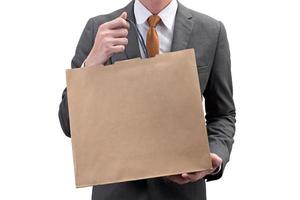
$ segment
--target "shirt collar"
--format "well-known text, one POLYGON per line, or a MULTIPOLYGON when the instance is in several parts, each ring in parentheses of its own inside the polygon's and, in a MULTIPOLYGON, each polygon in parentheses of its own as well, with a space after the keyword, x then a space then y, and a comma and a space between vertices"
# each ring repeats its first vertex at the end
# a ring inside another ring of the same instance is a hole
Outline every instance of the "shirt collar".
MULTIPOLYGON (((172 0, 158 15, 161 19, 163 23, 168 29, 172 30, 175 21, 176 11, 177 13, 178 4, 177 0, 172 0)), ((137 24, 142 24, 146 22, 149 16, 153 15, 152 14, 139 0, 135 0, 134 7, 134 12, 137 24)))

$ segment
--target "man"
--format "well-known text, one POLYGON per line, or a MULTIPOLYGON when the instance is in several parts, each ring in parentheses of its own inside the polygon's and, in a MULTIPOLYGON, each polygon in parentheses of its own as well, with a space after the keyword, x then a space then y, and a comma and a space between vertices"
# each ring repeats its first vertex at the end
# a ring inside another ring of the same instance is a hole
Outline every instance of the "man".
MULTIPOLYGON (((137 38, 137 33, 125 19, 134 20, 145 41, 149 56, 154 56, 159 53, 174 51, 190 48, 195 48, 198 73, 200 77, 201 90, 205 99, 206 119, 213 169, 214 170, 180 174, 172 176, 141 180, 93 187, 92 200, 144 200, 148 199, 159 200, 206 200, 205 180, 215 180, 220 178, 229 159, 235 131, 235 108, 233 100, 229 47, 225 29, 222 23, 212 18, 189 9, 175 0, 134 0, 125 7, 112 13, 91 18, 86 25, 78 44, 75 55, 72 61, 72 68, 87 67, 100 64, 110 64, 115 61, 145 56, 142 47, 137 38)), ((60 123, 65 134, 71 137, 67 100, 67 91, 65 88, 59 110, 60 123)))

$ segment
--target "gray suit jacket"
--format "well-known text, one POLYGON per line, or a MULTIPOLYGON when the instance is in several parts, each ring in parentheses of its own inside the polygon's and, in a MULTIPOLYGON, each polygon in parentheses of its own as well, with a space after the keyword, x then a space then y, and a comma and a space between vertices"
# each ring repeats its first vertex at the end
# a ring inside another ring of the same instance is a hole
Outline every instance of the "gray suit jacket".
MULTIPOLYGON (((205 180, 214 180, 220 178, 229 159, 235 131, 235 108, 233 98, 232 82, 231 75, 230 52, 225 29, 222 23, 206 15, 196 12, 185 7, 179 3, 175 21, 174 34, 171 51, 175 51, 190 48, 195 49, 198 72, 200 79, 201 90, 205 99, 206 118, 209 141, 210 151, 217 154, 223 159, 223 163, 221 171, 217 174, 212 176, 208 176, 194 183, 189 183, 184 185, 180 185, 167 181, 162 178, 157 178, 113 184, 101 186, 93 186, 92 200, 151 200, 206 200, 205 180)), ((117 17, 125 10, 128 14, 128 18, 135 21, 133 6, 134 0, 125 7, 110 14, 97 16, 93 18, 89 19, 83 31, 71 63, 72 68, 79 68, 86 58, 92 48, 99 25, 117 17)), ((113 55, 111 60, 114 62, 118 60, 140 57, 140 54, 136 32, 131 28, 128 35, 129 42, 126 48, 126 53, 120 53, 113 55)), ((62 100, 59 109, 59 117, 62 128, 65 134, 70 137, 71 135, 69 123, 69 117, 67 99, 67 90, 63 90, 62 100)))

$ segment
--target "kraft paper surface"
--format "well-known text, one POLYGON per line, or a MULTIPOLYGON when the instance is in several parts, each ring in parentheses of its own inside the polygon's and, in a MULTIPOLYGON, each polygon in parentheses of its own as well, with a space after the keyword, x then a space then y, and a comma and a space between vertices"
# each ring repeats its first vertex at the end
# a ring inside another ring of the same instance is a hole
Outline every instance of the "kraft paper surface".
POLYGON ((75 172, 76 187, 81 187, 143 179, 203 170, 212 168, 211 163, 205 122, 194 50, 190 49, 162 54, 152 58, 142 59, 138 58, 119 62, 112 65, 86 67, 66 70, 67 79, 68 101, 75 172))

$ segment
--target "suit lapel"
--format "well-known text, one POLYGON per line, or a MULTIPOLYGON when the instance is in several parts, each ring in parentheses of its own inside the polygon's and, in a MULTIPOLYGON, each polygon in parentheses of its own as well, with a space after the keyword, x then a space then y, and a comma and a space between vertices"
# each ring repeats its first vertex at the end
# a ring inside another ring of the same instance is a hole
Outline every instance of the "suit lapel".
MULTIPOLYGON (((112 62, 114 63, 116 61, 129 59, 139 57, 141 57, 140 53, 138 40, 136 30, 135 32, 134 26, 133 28, 131 24, 129 31, 128 32, 128 43, 125 49, 125 52, 114 54, 112 57, 112 62)), ((135 23, 136 23, 133 7, 134 3, 134 0, 133 0, 124 8, 122 12, 125 11, 126 11, 128 15, 128 19, 129 19, 135 23)))
POLYGON ((188 44, 191 32, 192 32, 193 26, 192 16, 189 10, 180 3, 178 1, 178 7, 175 19, 175 23, 174 28, 173 38, 172 42, 171 51, 176 51, 186 49, 188 44))

